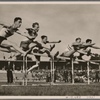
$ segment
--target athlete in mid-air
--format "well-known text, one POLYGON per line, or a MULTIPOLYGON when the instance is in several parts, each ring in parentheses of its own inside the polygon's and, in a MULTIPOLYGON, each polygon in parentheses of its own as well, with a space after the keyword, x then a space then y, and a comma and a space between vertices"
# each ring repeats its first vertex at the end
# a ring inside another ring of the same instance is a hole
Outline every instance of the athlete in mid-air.
POLYGON ((59 56, 66 57, 72 57, 75 52, 79 50, 80 50, 80 49, 82 45, 81 38, 77 37, 79 38, 76 38, 74 44, 73 42, 71 48, 69 45, 68 48, 69 50, 68 51, 64 51, 64 52, 60 54, 58 52, 59 56))
POLYGON ((100 49, 100 47, 95 46, 95 44, 94 42, 93 44, 91 39, 87 39, 85 40, 87 41, 82 44, 84 48, 83 48, 79 50, 86 53, 87 54, 82 54, 81 52, 80 57, 84 60, 90 60, 92 56, 94 56, 92 52, 91 53, 91 48, 98 49, 100 49))
POLYGON ((15 34, 16 33, 20 34, 19 33, 18 31, 21 26, 22 22, 22 18, 18 17, 17 16, 14 20, 14 22, 11 26, 3 25, 5 24, 0 24, 0 25, 4 26, 3 27, 0 32, 0 46, 1 48, 5 48, 9 50, 12 48, 21 53, 25 55, 25 52, 15 44, 8 40, 8 38, 15 34))
MULTIPOLYGON (((52 42, 48 41, 48 37, 46 35, 42 35, 41 38, 41 43, 40 41, 41 46, 37 46, 36 48, 31 49, 30 48, 29 53, 30 51, 31 50, 31 52, 36 53, 42 54, 46 53, 48 57, 50 57, 53 61, 53 54, 52 56, 51 52, 55 46, 55 44, 51 45, 48 44, 51 43, 58 43, 62 42, 60 40, 58 41, 54 41, 52 42)), ((39 66, 40 64, 41 59, 40 61, 41 56, 35 55, 36 61, 36 65, 32 66, 29 70, 28 68, 28 72, 29 72, 33 69, 39 66)), ((54 57, 56 55, 55 53, 54 57)))

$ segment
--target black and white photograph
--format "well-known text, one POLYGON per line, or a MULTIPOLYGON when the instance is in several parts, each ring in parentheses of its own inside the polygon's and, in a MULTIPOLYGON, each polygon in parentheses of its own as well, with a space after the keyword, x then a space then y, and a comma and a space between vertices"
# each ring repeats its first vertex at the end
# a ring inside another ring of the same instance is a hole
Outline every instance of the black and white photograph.
POLYGON ((98 97, 99 99, 100 93, 100 3, 86 2, 45 2, 0 2, 0 96, 7 97, 12 96, 22 98, 18 96, 25 96, 25 99, 30 98, 41 98, 41 96, 47 99, 51 97, 58 98, 62 97, 62 99, 75 98, 77 99, 82 98, 92 98, 98 97))

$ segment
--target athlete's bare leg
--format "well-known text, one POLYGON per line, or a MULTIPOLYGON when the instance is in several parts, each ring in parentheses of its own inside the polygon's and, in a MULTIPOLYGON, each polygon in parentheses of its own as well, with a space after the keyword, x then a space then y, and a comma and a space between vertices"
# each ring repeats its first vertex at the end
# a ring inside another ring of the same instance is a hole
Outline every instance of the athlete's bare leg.
POLYGON ((9 41, 5 40, 1 43, 1 47, 6 48, 9 50, 12 48, 19 52, 20 53, 24 55, 26 55, 26 52, 24 51, 15 44, 9 41))

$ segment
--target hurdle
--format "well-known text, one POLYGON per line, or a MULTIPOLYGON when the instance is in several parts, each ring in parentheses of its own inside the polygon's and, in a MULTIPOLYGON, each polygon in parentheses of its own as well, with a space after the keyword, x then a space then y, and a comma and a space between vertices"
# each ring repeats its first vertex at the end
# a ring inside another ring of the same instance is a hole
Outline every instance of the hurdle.
MULTIPOLYGON (((0 59, 0 61, 14 62, 22 62, 23 64, 22 68, 23 76, 24 76, 22 80, 22 86, 27 86, 27 81, 28 83, 27 78, 27 71, 28 73, 27 64, 27 57, 24 57, 23 55, 23 60, 16 60, 12 59, 14 60, 11 59, 7 59, 3 60, 5 59, 0 59)), ((54 72, 54 62, 52 58, 50 62, 51 68, 51 77, 52 75, 51 82, 52 85, 54 79, 53 77, 54 75, 53 76, 54 72)), ((31 54, 26 55, 28 56, 32 55, 37 56, 48 57, 48 56, 44 54, 33 53, 31 54)))
MULTIPOLYGON (((74 82, 74 59, 72 58, 67 57, 63 56, 59 56, 56 58, 63 60, 65 61, 63 62, 70 61, 71 63, 71 67, 72 71, 71 69, 72 77, 72 81, 71 79, 72 83, 73 86, 74 82)), ((56 62, 55 60, 54 62, 56 62)), ((53 77, 54 77, 54 76, 53 75, 53 77)))
POLYGON ((74 59, 72 58, 59 56, 60 57, 56 57, 63 60, 71 61, 71 67, 72 71, 71 69, 72 77, 72 84, 74 84, 74 59))
MULTIPOLYGON (((54 68, 54 57, 53 58, 50 58, 49 62, 50 61, 50 68, 52 69, 50 71, 51 72, 51 85, 53 85, 54 84, 54 72, 55 70, 54 70, 55 68, 54 68)), ((28 54, 27 56, 34 55, 34 56, 48 57, 47 54, 32 53, 32 54, 28 54)), ((24 58, 24 62, 25 62, 25 58, 24 58)), ((27 68, 25 73, 27 72, 27 68)), ((27 66, 24 64, 25 66, 27 66)), ((26 84, 27 85, 27 83, 26 84)), ((37 65, 36 66, 37 66, 37 65)), ((26 74, 27 75, 27 74, 26 74)), ((26 77, 27 77, 27 76, 26 77)), ((27 79, 26 80, 27 80, 27 79)))
POLYGON ((100 69, 100 60, 83 60, 79 59, 75 60, 72 58, 65 57, 59 56, 58 58, 62 59, 63 60, 71 61, 71 67, 72 71, 71 69, 72 75, 72 84, 76 83, 74 81, 74 61, 85 63, 87 63, 87 83, 89 86, 90 82, 90 79, 89 81, 90 73, 89 75, 90 69, 90 62, 92 64, 99 65, 99 71, 100 69))
POLYGON ((88 82, 87 82, 89 86, 90 82, 90 78, 89 80, 90 74, 89 75, 90 69, 90 62, 92 64, 99 65, 100 68, 100 60, 77 60, 75 61, 82 62, 86 62, 87 64, 87 74, 88 82))

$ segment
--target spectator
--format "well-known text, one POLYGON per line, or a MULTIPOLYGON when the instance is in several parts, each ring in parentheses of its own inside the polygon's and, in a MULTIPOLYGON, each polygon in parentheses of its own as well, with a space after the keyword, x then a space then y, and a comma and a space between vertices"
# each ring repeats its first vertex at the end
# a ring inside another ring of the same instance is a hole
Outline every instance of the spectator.
POLYGON ((57 71, 55 69, 54 74, 54 82, 56 82, 57 78, 57 71))
POLYGON ((68 82, 68 71, 66 69, 63 74, 64 81, 67 82, 68 82))
POLYGON ((96 82, 99 82, 99 74, 98 76, 99 72, 100 71, 96 71, 96 82))
MULTIPOLYGON (((13 83, 13 71, 12 73, 14 64, 12 61, 8 61, 7 68, 7 82, 9 83, 13 83)), ((12 57, 13 56, 10 56, 10 60, 12 57)))
POLYGON ((69 74, 71 82, 72 84, 72 73, 73 72, 69 71, 69 74))
POLYGON ((46 82, 51 82, 51 72, 48 72, 46 78, 46 82))

